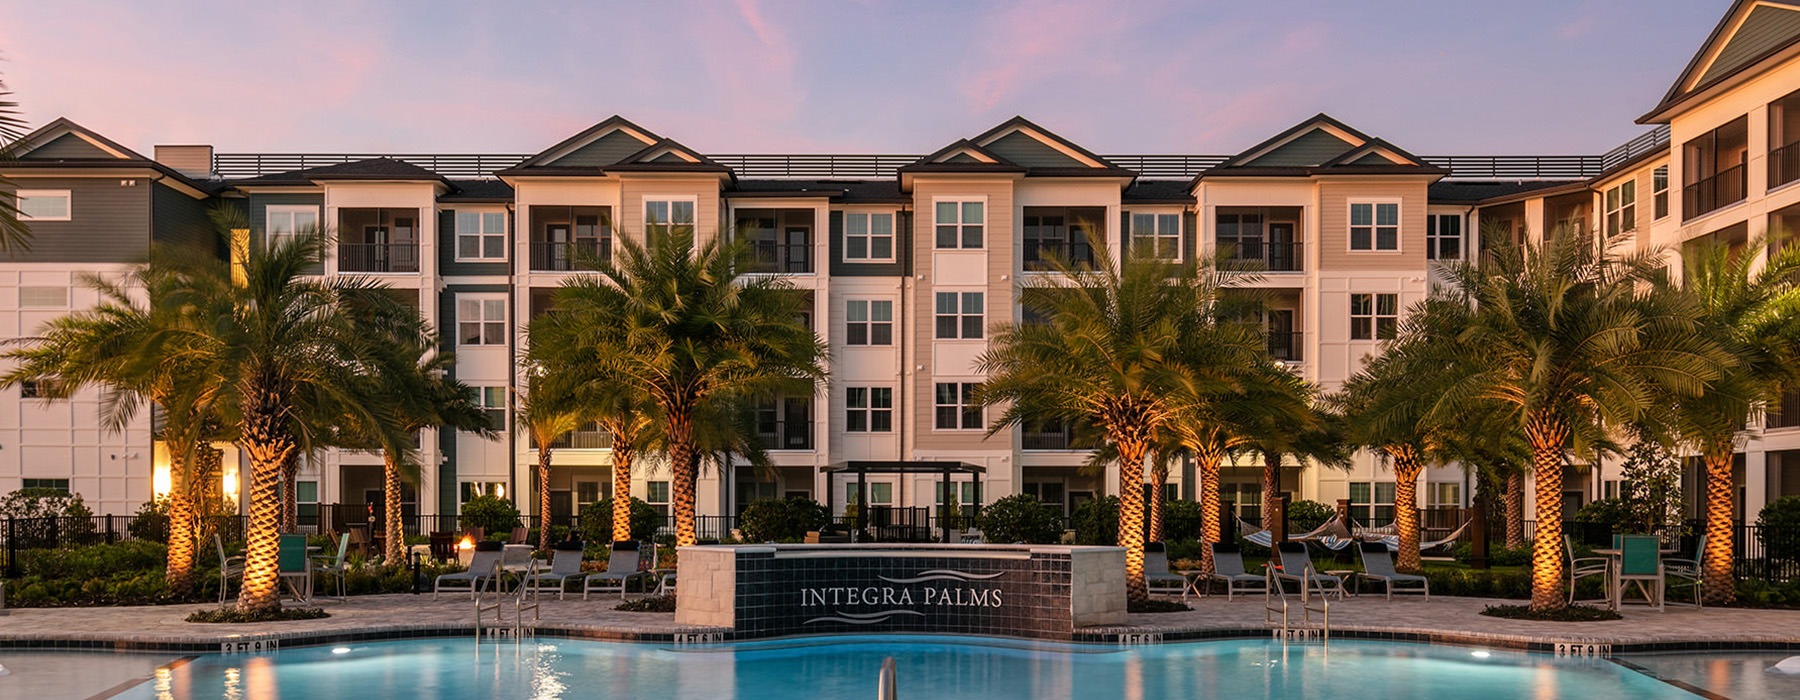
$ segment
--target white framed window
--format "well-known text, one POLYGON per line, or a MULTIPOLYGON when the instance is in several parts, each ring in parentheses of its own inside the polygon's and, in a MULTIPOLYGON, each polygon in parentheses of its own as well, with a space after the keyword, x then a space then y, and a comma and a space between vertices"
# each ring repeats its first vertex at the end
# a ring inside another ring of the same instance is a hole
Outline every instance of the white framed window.
POLYGON ((486 482, 464 481, 459 484, 460 503, 465 503, 479 496, 493 496, 501 498, 506 498, 506 487, 504 482, 486 482))
POLYGON ((888 346, 893 344, 893 302, 889 300, 847 300, 846 305, 846 344, 856 346, 888 346))
POLYGON ((457 299, 457 329, 459 345, 472 346, 492 346, 505 345, 507 341, 506 301, 505 296, 459 295, 457 299))
POLYGON ((1353 251, 1399 251, 1400 205, 1399 201, 1352 201, 1349 205, 1350 224, 1349 229, 1349 248, 1353 251))
POLYGON ((611 498, 611 481, 580 480, 574 483, 574 491, 575 503, 578 508, 588 504, 611 498))
MULTIPOLYGON (((891 505, 893 501, 893 483, 883 481, 872 481, 867 483, 869 488, 868 499, 868 505, 891 505)), ((858 504, 859 483, 847 483, 845 491, 845 504, 850 505, 858 504)))
POLYGON ((935 292, 935 339, 982 339, 984 334, 985 298, 984 292, 935 292))
POLYGON ((646 232, 662 229, 667 231, 683 227, 692 233, 696 222, 696 199, 691 197, 684 198, 664 197, 646 197, 644 201, 644 223, 646 232))
POLYGON ((60 492, 66 495, 70 494, 70 479, 64 478, 35 478, 27 477, 22 479, 21 489, 46 489, 60 492))
POLYGON ((20 189, 14 195, 16 200, 15 204, 20 221, 70 221, 72 217, 72 192, 68 190, 32 190, 20 189))
POLYGON ((1356 293, 1350 295, 1351 340, 1385 340, 1394 338, 1397 331, 1398 309, 1398 294, 1380 294, 1356 293))
POLYGON ((1165 214, 1132 212, 1129 217, 1129 233, 1133 248, 1133 252, 1142 251, 1159 259, 1178 262, 1182 259, 1181 248, 1181 223, 1179 214, 1165 214))
POLYGON ((36 380, 24 380, 20 382, 20 399, 33 399, 50 400, 54 399, 55 395, 64 393, 64 387, 60 384, 60 380, 52 379, 40 379, 36 380))
POLYGON ((863 212, 847 211, 843 213, 844 231, 844 259, 848 262, 890 262, 894 260, 895 238, 895 215, 891 212, 863 212))
POLYGON ((1653 209, 1653 215, 1655 219, 1665 218, 1669 213, 1669 166, 1665 165, 1654 169, 1652 175, 1653 209))
POLYGON ((948 199, 934 200, 935 249, 983 249, 985 236, 985 198, 970 199, 948 199))
POLYGON ((646 495, 645 502, 665 517, 670 514, 670 481, 647 481, 646 486, 646 495))
POLYGON ((1439 508, 1462 507, 1462 484, 1458 482, 1427 482, 1426 499, 1428 507, 1439 508))
POLYGON ((69 307, 69 288, 65 286, 20 286, 18 290, 20 308, 60 309, 69 307))
POLYGON ((508 392, 506 386, 475 386, 479 407, 488 413, 491 424, 504 430, 507 425, 506 418, 506 413, 508 406, 508 392))
POLYGON ((893 432, 893 389, 889 387, 847 387, 846 392, 846 410, 845 425, 846 432, 860 433, 867 432, 893 432))
POLYGON ((1636 196, 1635 180, 1626 180, 1617 186, 1606 190, 1604 194, 1605 230, 1607 236, 1611 237, 1635 230, 1636 226, 1635 204, 1636 196))
POLYGON ((1617 499, 1621 497, 1621 490, 1622 480, 1602 480, 1602 498, 1607 499, 1617 499))
POLYGON ((1368 527, 1382 527, 1394 521, 1394 506, 1395 482, 1353 482, 1349 484, 1350 515, 1358 524, 1368 527))
POLYGON ((934 427, 938 430, 979 430, 985 427, 982 407, 973 400, 972 395, 980 385, 976 383, 950 383, 940 382, 935 384, 934 399, 934 427))
POLYGON ((317 231, 320 221, 319 208, 314 205, 268 205, 265 210, 265 225, 268 241, 272 245, 276 240, 289 239, 304 231, 317 231))
POLYGON ((505 249, 506 215, 504 211, 470 210, 458 209, 455 213, 456 239, 456 261, 505 260, 505 249))
POLYGON ((1432 214, 1427 216, 1427 258, 1433 260, 1461 260, 1463 256, 1463 217, 1458 214, 1432 214))

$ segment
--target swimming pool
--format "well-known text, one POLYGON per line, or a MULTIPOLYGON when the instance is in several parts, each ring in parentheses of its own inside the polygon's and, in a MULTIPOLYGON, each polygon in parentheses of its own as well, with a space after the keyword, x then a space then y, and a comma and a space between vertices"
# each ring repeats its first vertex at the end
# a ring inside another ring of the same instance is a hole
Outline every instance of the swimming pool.
POLYGON ((895 657, 902 698, 1006 700, 1049 698, 1127 700, 1170 698, 1415 698, 1435 700, 1470 698, 1690 698, 1695 696, 1610 662, 1458 647, 1355 641, 1287 645, 1271 640, 1235 640, 1124 647, 923 636, 854 636, 762 641, 720 646, 682 647, 553 639, 477 643, 467 638, 395 641, 293 649, 255 656, 206 656, 158 673, 156 679, 119 696, 123 698, 279 698, 283 700, 372 697, 469 698, 662 698, 715 700, 872 698, 882 658, 895 657))

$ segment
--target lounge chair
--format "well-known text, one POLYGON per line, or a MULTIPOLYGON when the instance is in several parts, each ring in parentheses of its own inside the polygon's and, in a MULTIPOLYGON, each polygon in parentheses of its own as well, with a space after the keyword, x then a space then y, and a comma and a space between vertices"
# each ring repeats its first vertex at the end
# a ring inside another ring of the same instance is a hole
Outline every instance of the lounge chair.
POLYGON ((568 582, 580 578, 584 555, 584 544, 579 541, 565 541, 554 545, 549 570, 538 569, 534 576, 530 576, 523 585, 529 586, 532 591, 539 593, 553 591, 557 593, 559 600, 565 596, 568 582))
POLYGON ((310 603, 312 595, 312 579, 311 560, 307 554, 307 543, 306 536, 301 534, 284 534, 279 536, 278 545, 278 567, 280 580, 287 585, 295 600, 303 604, 310 603))
POLYGON ((1211 580, 1221 580, 1225 582, 1228 602, 1232 599, 1237 589, 1241 587, 1253 592, 1267 592, 1267 579, 1263 576, 1247 573, 1244 567, 1241 552, 1236 544, 1218 543, 1210 543, 1213 556, 1213 572, 1207 575, 1209 590, 1211 580))
MULTIPOLYGON (((1679 581, 1673 585, 1691 586, 1694 592, 1694 606, 1703 608, 1702 574, 1700 564, 1705 552, 1706 538, 1703 533, 1699 538, 1692 559, 1674 558, 1666 558, 1662 559, 1666 579, 1675 579, 1679 581)), ((1671 585, 1665 581, 1665 595, 1671 585)))
POLYGON ((1642 535, 1626 535, 1620 538, 1620 557, 1619 566, 1612 593, 1612 603, 1615 608, 1621 604, 1628 589, 1634 586, 1645 598, 1646 602, 1660 611, 1664 610, 1665 570, 1660 558, 1660 541, 1656 536, 1642 535))
POLYGON ((339 536, 339 544, 335 556, 327 556, 315 557, 314 568, 316 573, 326 575, 334 578, 336 583, 337 600, 344 600, 345 577, 347 570, 347 554, 350 543, 350 537, 347 533, 339 536))
POLYGON ((429 549, 432 559, 439 561, 448 561, 456 558, 456 539, 454 533, 448 532, 434 532, 429 534, 429 549))
POLYGON ((1405 593, 1414 592, 1421 593, 1429 600, 1429 583, 1426 577, 1417 575, 1400 573, 1395 570, 1391 553, 1385 543, 1375 542, 1362 542, 1357 549, 1364 566, 1362 578, 1369 580, 1384 582, 1388 601, 1395 592, 1405 593), (1406 588, 1399 588, 1404 584, 1406 588))
POLYGON ((434 581, 434 598, 441 592, 448 590, 458 591, 466 589, 473 598, 483 586, 493 582, 497 587, 498 583, 496 572, 504 553, 502 543, 486 541, 477 541, 473 552, 470 566, 466 571, 440 575, 434 581), (445 586, 445 582, 462 585, 445 586))
POLYGON ((1281 564, 1281 569, 1277 574, 1278 581, 1292 581, 1303 586, 1311 586, 1318 589, 1323 593, 1336 592, 1341 600, 1346 593, 1342 580, 1335 576, 1319 573, 1310 560, 1310 555, 1304 542, 1283 542, 1277 544, 1277 550, 1281 564), (1311 572, 1309 577, 1306 572, 1311 572))
POLYGON ((1184 576, 1169 571, 1165 544, 1160 542, 1149 542, 1144 545, 1144 564, 1146 583, 1152 592, 1159 590, 1167 594, 1180 593, 1185 598, 1189 580, 1184 576))
MULTIPOLYGON (((1604 584, 1612 572, 1610 559, 1603 557, 1576 557, 1571 536, 1564 535, 1565 550, 1569 560, 1569 594, 1568 598, 1569 604, 1577 604, 1576 593, 1577 580, 1598 576, 1604 584)), ((1604 599, 1584 601, 1582 602, 1598 602, 1602 600, 1610 602, 1612 592, 1608 591, 1604 599)))
POLYGON ((626 584, 629 579, 640 574, 639 567, 640 554, 638 541, 615 541, 611 547, 606 571, 588 575, 583 581, 583 600, 587 599, 589 593, 619 591, 622 600, 625 598, 626 584))
POLYGON ((241 576, 244 570, 244 556, 228 556, 222 542, 222 537, 216 532, 213 537, 220 562, 219 571, 221 579, 219 593, 219 603, 224 606, 231 581, 241 576))

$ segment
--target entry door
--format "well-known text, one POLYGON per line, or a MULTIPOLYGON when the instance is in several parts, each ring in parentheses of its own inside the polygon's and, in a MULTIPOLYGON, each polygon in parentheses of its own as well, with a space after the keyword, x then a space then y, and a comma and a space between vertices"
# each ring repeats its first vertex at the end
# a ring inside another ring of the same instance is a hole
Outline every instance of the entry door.
POLYGON ((808 263, 810 231, 808 227, 787 227, 785 231, 785 254, 782 261, 782 270, 788 272, 809 272, 808 263))

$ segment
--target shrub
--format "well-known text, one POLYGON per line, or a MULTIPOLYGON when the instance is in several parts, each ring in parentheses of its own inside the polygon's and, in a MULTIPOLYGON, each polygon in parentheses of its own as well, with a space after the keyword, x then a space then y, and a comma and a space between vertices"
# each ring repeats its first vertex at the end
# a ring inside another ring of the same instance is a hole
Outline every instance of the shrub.
POLYGON ((779 500, 774 499, 758 501, 750 504, 739 518, 739 529, 747 542, 790 542, 803 540, 807 532, 821 529, 830 521, 829 512, 826 507, 809 498, 793 497, 779 500))
POLYGON ((127 573, 164 570, 167 550, 166 545, 149 541, 126 541, 113 544, 101 544, 62 550, 24 550, 19 553, 20 571, 22 575, 53 579, 96 580, 127 573))
MULTIPOLYGON (((1531 591, 1530 572, 1516 569, 1493 569, 1489 570, 1427 566, 1423 573, 1428 579, 1432 595, 1446 595, 1503 598, 1529 598, 1531 591)), ((1594 583, 1594 595, 1598 595, 1599 583, 1591 580, 1583 583, 1594 583)))
POLYGON ((142 504, 129 522, 127 528, 132 538, 144 541, 167 542, 170 531, 170 524, 167 498, 155 498, 142 504))
POLYGON ((1183 540, 1200 540, 1204 511, 1203 506, 1198 502, 1186 500, 1170 500, 1165 505, 1164 541, 1169 542, 1183 540))
POLYGON ((1076 508, 1071 518, 1071 526, 1076 532, 1076 543, 1083 545, 1116 546, 1120 517, 1120 503, 1117 496, 1107 496, 1083 502, 1076 508))
POLYGON ((518 510, 512 501, 497 496, 482 495, 473 498, 463 504, 461 512, 460 524, 465 528, 482 528, 487 535, 503 534, 508 536, 512 529, 520 526, 521 522, 518 510))
POLYGON ((978 518, 978 525, 989 542, 1006 543, 1050 544, 1057 542, 1061 535, 1061 520, 1047 507, 1030 494, 1018 494, 1000 499, 985 507, 978 518))
POLYGON ((1290 534, 1308 532, 1322 525, 1336 515, 1336 509, 1320 502, 1308 500, 1299 500, 1290 503, 1287 510, 1290 534))
POLYGON ((1615 532, 1621 532, 1637 528, 1630 504, 1620 499, 1612 498, 1595 500, 1581 507, 1572 517, 1573 521, 1608 526, 1615 532))
MULTIPOLYGON (((591 546, 597 546, 604 550, 613 540, 612 533, 613 499, 609 498, 582 506, 579 517, 579 527, 582 538, 591 546)), ((639 541, 649 541, 667 520, 654 508, 636 497, 628 497, 630 501, 630 529, 631 539, 639 541)))
POLYGON ((0 500, 0 519, 34 519, 16 524, 14 534, 19 540, 19 546, 27 548, 56 548, 90 543, 95 532, 92 510, 88 509, 79 494, 68 494, 56 489, 31 488, 13 491, 0 500))
POLYGON ((1785 496, 1765 505, 1758 518, 1758 537, 1764 548, 1765 557, 1773 559, 1786 559, 1800 557, 1800 496, 1785 496))
MULTIPOLYGON (((1532 545, 1523 545, 1517 548, 1507 548, 1503 546, 1490 546, 1489 553, 1489 563, 1493 566, 1524 566, 1530 562, 1532 553, 1532 545)), ((1473 548, 1471 543, 1465 541, 1457 544, 1453 547, 1452 556, 1459 561, 1467 562, 1473 557, 1473 548)))

